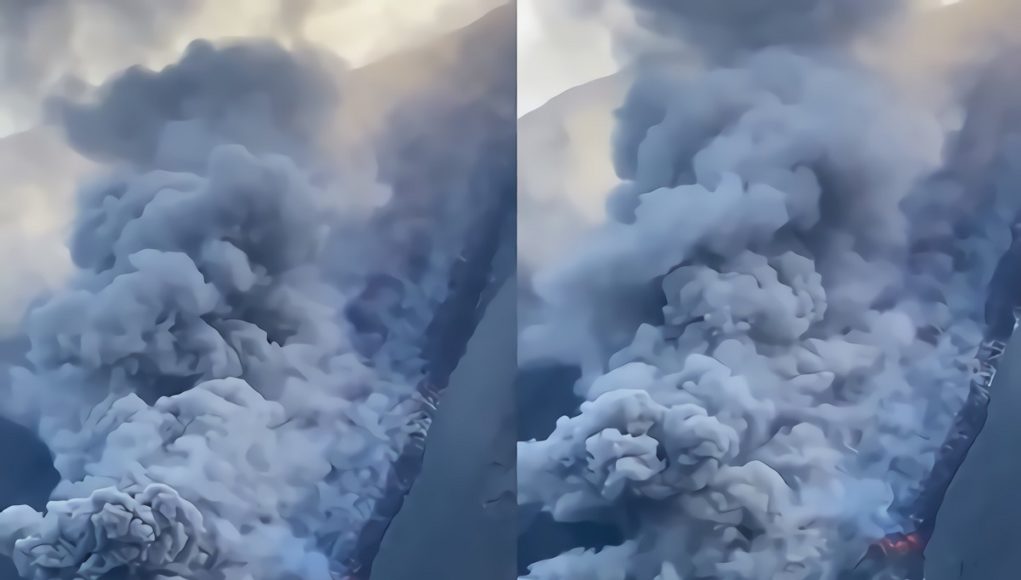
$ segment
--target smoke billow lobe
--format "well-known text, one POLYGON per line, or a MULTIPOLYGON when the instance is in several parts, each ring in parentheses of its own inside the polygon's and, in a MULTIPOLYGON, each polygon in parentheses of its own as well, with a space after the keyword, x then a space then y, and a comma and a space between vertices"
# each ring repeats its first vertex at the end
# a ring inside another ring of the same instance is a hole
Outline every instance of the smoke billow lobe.
POLYGON ((127 161, 137 165, 172 169, 205 160, 211 147, 236 142, 255 152, 284 153, 308 160, 324 135, 323 124, 329 122, 341 101, 340 79, 344 78, 344 66, 328 54, 310 49, 291 52, 270 41, 250 40, 218 48, 207 41, 192 42, 179 61, 157 72, 136 66, 101 85, 91 103, 63 99, 54 103, 71 143, 82 154, 102 160, 127 161))
POLYGON ((903 0, 782 0, 771 2, 751 2, 743 0, 726 0, 711 2, 695 0, 628 0, 634 7, 638 22, 653 31, 689 42, 710 54, 722 55, 736 51, 748 51, 777 46, 798 47, 829 47, 841 45, 868 31, 895 19, 904 6, 903 0))

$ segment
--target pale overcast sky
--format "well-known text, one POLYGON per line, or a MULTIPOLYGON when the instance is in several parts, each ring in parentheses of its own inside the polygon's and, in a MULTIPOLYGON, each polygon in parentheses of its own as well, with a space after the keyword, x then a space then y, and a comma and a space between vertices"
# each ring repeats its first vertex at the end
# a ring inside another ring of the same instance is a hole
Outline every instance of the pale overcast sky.
POLYGON ((518 117, 531 112, 555 96, 573 87, 613 73, 618 69, 611 53, 611 31, 601 20, 580 18, 570 13, 568 0, 518 0, 518 117))

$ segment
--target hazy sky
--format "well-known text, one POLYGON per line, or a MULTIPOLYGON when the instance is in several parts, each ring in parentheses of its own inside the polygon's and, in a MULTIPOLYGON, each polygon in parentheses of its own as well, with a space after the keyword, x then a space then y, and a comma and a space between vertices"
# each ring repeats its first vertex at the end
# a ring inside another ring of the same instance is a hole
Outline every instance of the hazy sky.
POLYGON ((562 0, 518 0, 518 115, 522 116, 542 105, 550 99, 570 88, 594 79, 611 74, 618 69, 611 50, 611 33, 604 19, 596 18, 578 18, 569 7, 575 2, 562 0))

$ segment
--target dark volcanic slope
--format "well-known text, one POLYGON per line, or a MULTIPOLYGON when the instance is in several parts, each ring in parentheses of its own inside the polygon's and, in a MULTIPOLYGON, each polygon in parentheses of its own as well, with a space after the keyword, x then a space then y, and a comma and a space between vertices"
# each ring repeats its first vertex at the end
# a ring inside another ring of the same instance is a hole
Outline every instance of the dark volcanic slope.
POLYGON ((403 508, 390 528, 375 562, 371 580, 418 580, 423 578, 449 580, 509 580, 515 577, 514 463, 515 451, 514 431, 515 297, 512 283, 506 283, 491 304, 442 401, 428 439, 423 469, 403 508))
POLYGON ((1017 550, 1021 542, 1021 456, 1016 451, 1016 443, 1021 440, 1021 423, 1016 419, 1021 413, 1021 337, 1016 335, 1007 350, 1002 366, 995 380, 987 424, 971 450, 956 479, 950 487, 938 520, 935 533, 927 551, 926 580, 1009 580, 1017 577, 1021 566, 1021 551, 1017 550))

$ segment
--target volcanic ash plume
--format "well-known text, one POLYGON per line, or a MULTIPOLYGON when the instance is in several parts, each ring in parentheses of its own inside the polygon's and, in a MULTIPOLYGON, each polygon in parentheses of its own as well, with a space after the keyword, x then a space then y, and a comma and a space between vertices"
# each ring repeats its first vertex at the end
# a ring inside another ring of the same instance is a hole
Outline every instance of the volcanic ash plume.
POLYGON ((339 95, 336 67, 318 53, 289 53, 269 43, 244 43, 221 47, 199 41, 176 64, 158 72, 133 68, 102 86, 91 101, 57 104, 71 141, 84 155, 113 164, 109 175, 83 189, 71 249, 76 269, 71 286, 31 311, 27 319, 30 365, 16 370, 1 408, 6 415, 35 429, 51 450, 61 479, 44 514, 19 505, 0 513, 1 542, 25 578, 100 578, 112 571, 135 578, 330 579, 350 552, 420 411, 414 388, 421 370, 415 343, 442 294, 430 295, 413 282, 412 257, 389 236, 403 226, 391 221, 371 238, 370 225, 387 213, 386 198, 348 190, 328 138, 339 95), (352 311, 373 313, 353 324, 352 311))
MULTIPOLYGON (((1018 204, 1002 192, 975 203, 966 238, 955 238, 968 192, 950 177, 925 179, 938 165, 943 129, 933 116, 908 104, 849 56, 828 49, 772 47, 739 57, 723 67, 685 74, 646 67, 619 111, 613 163, 622 182, 609 199, 610 221, 594 231, 581 251, 535 277, 540 322, 522 330, 521 353, 526 362, 551 358, 582 367, 576 390, 584 400, 577 415, 560 419, 548 439, 519 444, 519 502, 542 505, 557 521, 615 521, 629 541, 597 551, 573 551, 532 566, 528 579, 590 578, 660 580, 707 577, 730 580, 827 579, 860 556, 868 542, 901 525, 892 508, 911 497, 967 388, 968 364, 981 337, 985 284, 1009 237, 1006 221, 1018 204)), ((663 14, 693 24, 720 14, 679 1, 663 14)), ((816 11, 835 15, 852 3, 816 2, 816 11)), ((802 20, 785 17, 782 1, 775 16, 792 28, 802 20)))
POLYGON ((715 2, 701 2, 697 0, 626 0, 636 7, 636 15, 640 22, 653 30, 690 41, 701 50, 716 51, 730 51, 736 48, 755 49, 779 45, 831 45, 849 40, 898 16, 906 5, 902 0, 779 0, 767 3, 749 2, 741 0, 723 0, 715 2))

